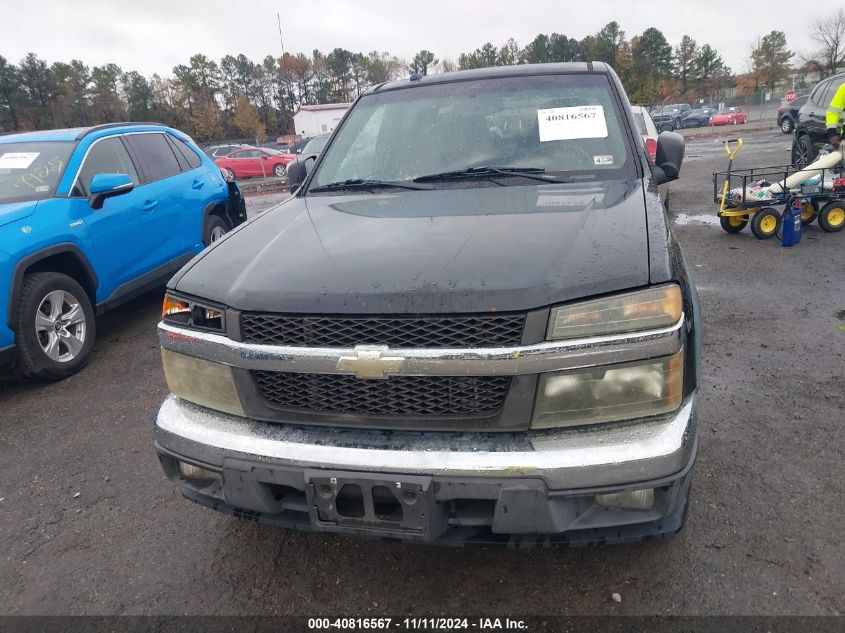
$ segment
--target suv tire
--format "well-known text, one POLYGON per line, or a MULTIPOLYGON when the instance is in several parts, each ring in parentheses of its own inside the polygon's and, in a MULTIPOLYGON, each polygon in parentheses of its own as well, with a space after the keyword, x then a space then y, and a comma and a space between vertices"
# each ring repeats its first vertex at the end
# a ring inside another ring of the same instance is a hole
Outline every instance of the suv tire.
POLYGON ((203 240, 206 247, 207 247, 221 238, 229 231, 228 226, 224 219, 218 215, 210 215, 207 219, 203 240))
POLYGON ((817 151, 812 141, 809 136, 805 134, 799 137, 793 144, 792 156, 794 165, 801 168, 805 167, 812 163, 817 158, 817 151))
POLYGON ((780 123, 780 127, 781 131, 785 134, 790 134, 794 129, 794 123, 790 117, 784 117, 780 123))
POLYGON ((56 381, 66 378, 80 370, 86 363, 94 342, 96 331, 94 312, 88 294, 77 281, 66 275, 55 272, 39 272, 26 275, 21 290, 16 319, 16 334, 18 345, 18 357, 21 369, 28 376, 47 381, 56 381))

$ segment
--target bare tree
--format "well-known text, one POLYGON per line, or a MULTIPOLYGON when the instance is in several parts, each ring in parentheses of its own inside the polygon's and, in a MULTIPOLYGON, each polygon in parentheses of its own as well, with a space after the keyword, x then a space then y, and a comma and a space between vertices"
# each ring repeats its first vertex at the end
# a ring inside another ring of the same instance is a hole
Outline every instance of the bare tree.
POLYGON ((812 22, 810 28, 810 37, 819 44, 820 48, 815 56, 824 69, 824 74, 833 75, 841 65, 845 64, 845 9, 840 8, 837 12, 825 17, 819 17, 812 22))

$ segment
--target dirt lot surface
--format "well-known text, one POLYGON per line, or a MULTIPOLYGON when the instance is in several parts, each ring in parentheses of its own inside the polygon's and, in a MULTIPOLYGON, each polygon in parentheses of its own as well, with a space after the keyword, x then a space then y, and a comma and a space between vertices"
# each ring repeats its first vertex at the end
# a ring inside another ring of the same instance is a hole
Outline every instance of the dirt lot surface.
MULTIPOLYGON (((710 173, 726 163, 716 138, 690 141, 681 181, 672 185, 671 216, 700 289, 705 326, 703 382, 700 389, 701 444, 688 523, 683 533, 665 542, 572 551, 513 551, 430 548, 288 532, 222 516, 184 501, 160 471, 151 443, 153 416, 166 393, 155 334, 160 298, 154 293, 100 319, 98 341, 88 369, 63 383, 46 385, 13 378, 0 384, 0 612, 24 614, 490 614, 843 614, 845 610, 845 487, 843 483, 845 399, 845 233, 827 235, 813 224, 795 249, 754 239, 749 232, 728 236, 715 224, 710 173)), ((789 138, 773 130, 747 133, 738 165, 774 164, 788 160, 789 138)), ((269 196, 250 203, 253 214, 267 208, 276 198, 269 196)))

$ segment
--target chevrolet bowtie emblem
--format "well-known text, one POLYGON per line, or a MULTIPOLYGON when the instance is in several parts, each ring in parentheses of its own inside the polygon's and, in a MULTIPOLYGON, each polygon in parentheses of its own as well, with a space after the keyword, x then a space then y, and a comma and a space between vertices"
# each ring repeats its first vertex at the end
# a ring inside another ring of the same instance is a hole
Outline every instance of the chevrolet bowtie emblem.
POLYGON ((390 373, 396 373, 403 365, 405 358, 396 356, 386 356, 389 350, 386 346, 375 347, 371 346, 356 346, 355 350, 356 356, 341 356, 336 365, 337 370, 352 373, 359 379, 386 379, 390 373))

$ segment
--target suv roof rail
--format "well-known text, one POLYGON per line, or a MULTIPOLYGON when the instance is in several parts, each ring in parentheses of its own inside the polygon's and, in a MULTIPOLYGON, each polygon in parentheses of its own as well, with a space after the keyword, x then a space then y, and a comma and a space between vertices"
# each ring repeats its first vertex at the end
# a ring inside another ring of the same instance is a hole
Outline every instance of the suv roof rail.
POLYGON ((89 127, 83 130, 77 135, 76 140, 80 140, 87 135, 100 130, 126 126, 148 125, 152 126, 169 127, 162 123, 154 122, 115 122, 111 123, 101 124, 89 127))

